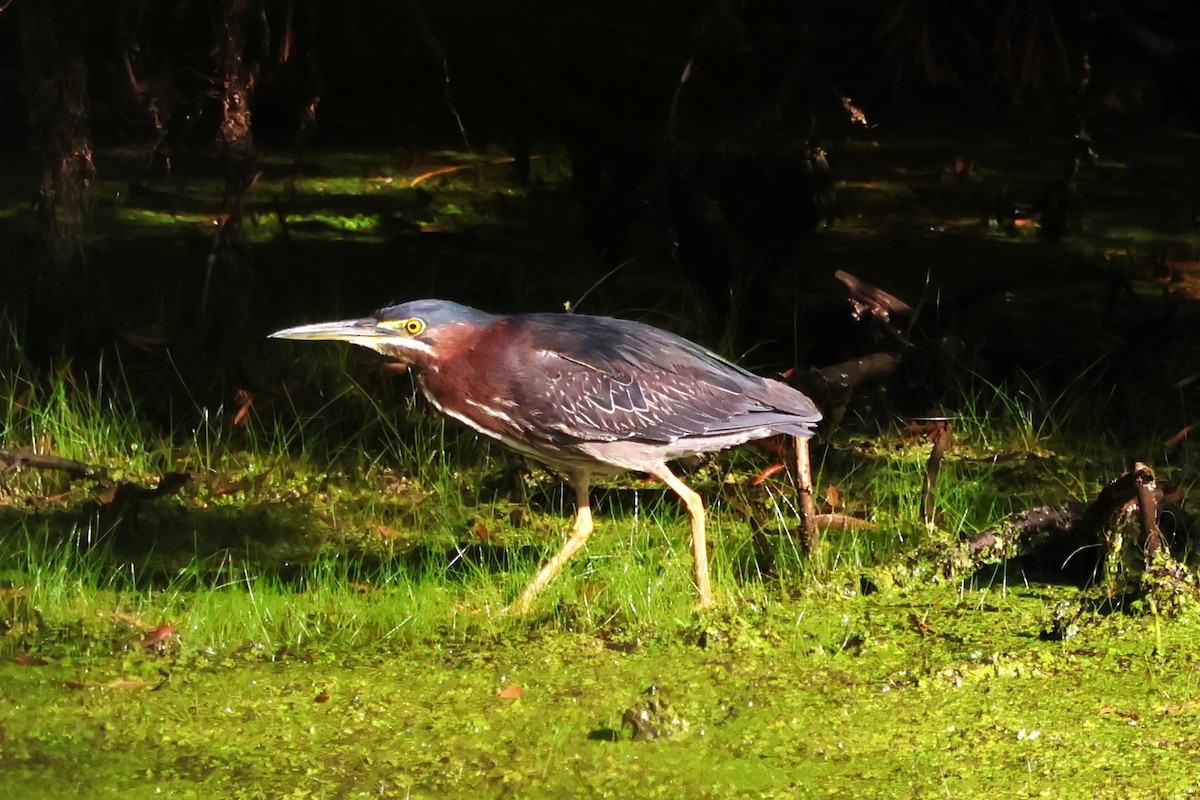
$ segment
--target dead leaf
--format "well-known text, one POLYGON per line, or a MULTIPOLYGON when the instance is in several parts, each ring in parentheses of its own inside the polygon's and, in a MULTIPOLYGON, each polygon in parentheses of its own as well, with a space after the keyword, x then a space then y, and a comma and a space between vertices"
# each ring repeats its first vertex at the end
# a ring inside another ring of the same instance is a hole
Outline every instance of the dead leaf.
POLYGON ((502 699, 515 699, 519 698, 524 694, 525 690, 521 685, 513 684, 498 692, 498 697, 502 699))
POLYGON ((835 512, 843 505, 840 496, 840 492, 834 484, 828 485, 824 494, 825 503, 830 513, 835 512))
POLYGON ((913 624, 921 635, 924 636, 932 635, 937 633, 936 629, 914 613, 909 613, 909 619, 913 624))
POLYGON ((224 482, 209 489, 213 497, 220 497, 233 494, 244 490, 253 486, 252 481, 248 478, 244 478, 236 480, 228 480, 228 476, 223 476, 224 482))
POLYGON ((771 478, 784 471, 785 467, 783 464, 774 464, 760 471, 751 481, 751 486, 758 486, 764 483, 771 478))
POLYGON ((1172 447, 1177 445, 1188 439, 1190 435, 1196 428, 1198 424, 1194 423, 1186 426, 1163 442, 1165 447, 1172 447))
POLYGON ((145 634, 141 641, 142 646, 148 649, 154 649, 164 644, 166 640, 176 635, 177 631, 177 626, 170 624, 163 624, 145 634))
POLYGON ((382 536, 387 539, 397 538, 401 535, 399 531, 384 524, 380 523, 372 524, 373 529, 382 536))
POLYGON ((234 394, 235 396, 235 402, 239 407, 233 419, 232 424, 236 426, 241 424, 245 419, 249 412, 255 398, 255 394, 249 390, 241 389, 237 389, 234 394))
POLYGON ((869 123, 865 114, 853 101, 851 97, 847 96, 842 96, 841 100, 843 108, 851 125, 857 124, 862 125, 865 129, 875 127, 869 123))

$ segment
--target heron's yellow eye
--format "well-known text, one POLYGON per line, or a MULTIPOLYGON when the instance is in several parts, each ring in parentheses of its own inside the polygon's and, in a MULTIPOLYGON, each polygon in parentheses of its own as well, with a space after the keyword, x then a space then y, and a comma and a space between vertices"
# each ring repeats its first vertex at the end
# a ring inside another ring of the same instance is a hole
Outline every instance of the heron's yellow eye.
POLYGON ((404 331, 411 336, 416 336, 426 329, 426 325, 423 320, 416 318, 412 318, 404 321, 404 331))

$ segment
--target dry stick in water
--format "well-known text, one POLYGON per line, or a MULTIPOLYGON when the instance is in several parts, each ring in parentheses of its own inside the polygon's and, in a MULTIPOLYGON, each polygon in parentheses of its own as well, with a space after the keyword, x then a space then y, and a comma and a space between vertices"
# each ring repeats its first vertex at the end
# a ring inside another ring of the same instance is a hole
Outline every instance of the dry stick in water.
POLYGON ((937 421, 931 433, 933 445, 930 457, 927 463, 926 473, 923 484, 922 511, 923 521, 931 532, 936 524, 936 509, 935 491, 941 464, 945 454, 952 441, 952 434, 950 424, 945 421, 937 421))
POLYGON ((807 440, 799 437, 793 437, 795 444, 797 471, 797 478, 799 489, 804 546, 807 554, 812 555, 819 546, 819 536, 816 524, 817 518, 813 490, 809 449, 807 440))

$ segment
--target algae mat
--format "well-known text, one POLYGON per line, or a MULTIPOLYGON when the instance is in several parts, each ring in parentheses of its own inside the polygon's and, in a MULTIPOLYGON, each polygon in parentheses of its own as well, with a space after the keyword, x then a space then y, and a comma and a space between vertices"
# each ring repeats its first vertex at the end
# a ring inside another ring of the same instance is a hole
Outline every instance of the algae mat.
POLYGON ((789 797, 1182 797, 1200 793, 1200 637, 1191 621, 1088 612, 1080 618, 1079 633, 1066 641, 1048 641, 1037 634, 1067 589, 972 593, 943 586, 862 598, 850 591, 790 600, 652 634, 571 633, 552 623, 532 624, 501 640, 480 641, 459 633, 423 641, 383 643, 369 652, 188 651, 185 634, 177 652, 163 656, 135 648, 121 653, 7 662, 0 670, 0 796, 11 797, 789 797))

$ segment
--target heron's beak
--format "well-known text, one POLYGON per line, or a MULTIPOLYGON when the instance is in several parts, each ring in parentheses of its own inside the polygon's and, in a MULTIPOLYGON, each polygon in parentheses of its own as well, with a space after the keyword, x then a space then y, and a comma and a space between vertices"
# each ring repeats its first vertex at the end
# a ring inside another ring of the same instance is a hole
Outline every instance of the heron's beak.
POLYGON ((380 326, 375 318, 362 318, 297 326, 277 331, 269 335, 269 338, 316 341, 341 341, 368 347, 374 349, 374 344, 381 339, 393 337, 396 333, 380 326))
POLYGON ((311 324, 288 328, 270 334, 268 338, 316 341, 337 341, 358 345, 403 362, 410 363, 431 357, 432 351, 430 344, 398 331, 397 327, 373 318, 357 319, 311 324))

